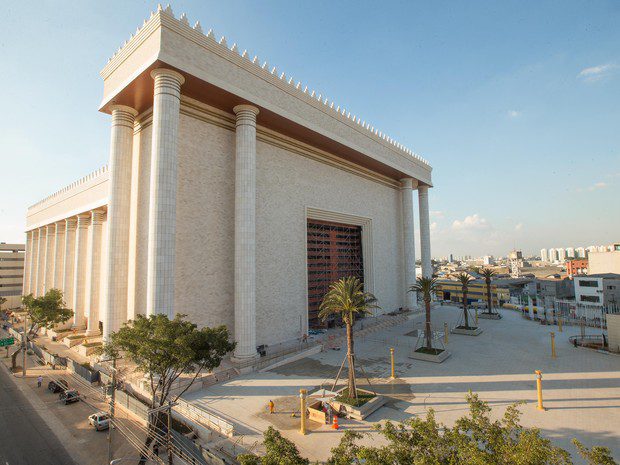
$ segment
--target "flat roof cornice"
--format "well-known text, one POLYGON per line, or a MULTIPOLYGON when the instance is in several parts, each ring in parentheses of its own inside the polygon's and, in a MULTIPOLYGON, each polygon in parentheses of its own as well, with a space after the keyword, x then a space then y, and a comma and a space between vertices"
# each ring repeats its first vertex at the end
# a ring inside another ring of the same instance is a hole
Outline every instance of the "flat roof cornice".
POLYGON ((217 41, 212 31, 204 34, 198 22, 192 28, 184 14, 177 20, 168 6, 165 10, 160 7, 115 54, 101 72, 104 82, 104 96, 100 110, 108 113, 110 104, 117 103, 129 105, 142 112, 152 105, 152 81, 148 74, 151 69, 162 66, 173 67, 187 77, 182 92, 190 97, 232 113, 232 107, 240 103, 252 103, 260 108, 260 124, 301 140, 394 178, 411 177, 426 185, 432 185, 431 168, 427 161, 369 124, 293 79, 264 62, 261 66, 257 57, 251 59, 245 50, 241 54, 236 44, 229 48, 224 37, 217 41))

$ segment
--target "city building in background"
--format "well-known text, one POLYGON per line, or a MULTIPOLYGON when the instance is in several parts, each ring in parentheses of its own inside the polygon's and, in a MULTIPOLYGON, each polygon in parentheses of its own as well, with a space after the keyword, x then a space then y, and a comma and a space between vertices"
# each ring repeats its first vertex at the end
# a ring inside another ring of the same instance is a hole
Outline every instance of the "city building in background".
POLYGON ((588 267, 589 263, 588 259, 580 258, 569 260, 565 263, 566 269, 566 273, 571 279, 575 276, 588 274, 588 267))
MULTIPOLYGON (((437 282, 438 291, 437 292, 437 300, 444 301, 459 303, 463 303, 463 297, 462 288, 460 282, 453 280, 439 279, 437 282)), ((473 281, 469 284, 467 293, 468 305, 477 302, 486 305, 487 299, 487 290, 486 283, 482 280, 478 279, 473 281)), ((497 284, 491 284, 491 292, 493 304, 496 307, 502 304, 510 301, 510 292, 508 288, 497 284)))
POLYGON ((541 249, 540 253, 540 257, 542 262, 548 262, 549 260, 549 255, 547 249, 541 249))
POLYGON ((2 242, 0 245, 0 296, 8 300, 3 304, 2 309, 18 309, 21 305, 21 299, 23 291, 23 281, 25 253, 25 244, 9 244, 2 242))
POLYGON ((325 326, 318 316, 318 305, 331 282, 347 274, 362 278, 366 290, 376 294, 384 313, 416 306, 415 295, 406 291, 415 281, 415 241, 419 233, 422 275, 432 276, 428 195, 432 185, 431 164, 377 129, 278 72, 270 71, 236 49, 178 18, 168 8, 157 11, 103 68, 103 97, 100 111, 111 116, 110 164, 33 205, 27 212, 27 268, 24 280, 26 291, 41 295, 54 286, 62 290, 75 315, 71 325, 86 335, 108 335, 137 315, 182 313, 199 326, 227 325, 237 342, 235 360, 255 359, 258 346, 299 340, 311 329, 325 326), (414 202, 419 206, 419 230, 414 219, 414 202))
POLYGON ((579 276, 574 279, 575 297, 576 304, 581 304, 615 308, 620 302, 620 274, 612 273, 601 273, 599 274, 592 274, 585 276, 579 276))

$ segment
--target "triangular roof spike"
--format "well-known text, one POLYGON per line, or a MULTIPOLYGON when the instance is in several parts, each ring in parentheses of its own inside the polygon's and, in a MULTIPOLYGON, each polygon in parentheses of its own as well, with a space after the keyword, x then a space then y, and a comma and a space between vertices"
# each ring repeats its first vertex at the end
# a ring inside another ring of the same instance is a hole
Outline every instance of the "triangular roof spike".
POLYGON ((331 102, 330 107, 332 110, 334 106, 334 102, 332 102, 331 102))
POLYGON ((288 80, 288 84, 292 85, 293 81, 293 77, 291 75, 288 80))
POLYGON ((199 21, 196 21, 195 25, 193 27, 195 30, 201 33, 203 32, 199 21))
POLYGON ((337 106, 336 111, 339 112, 340 112, 340 106, 337 106))
POLYGON ((225 36, 222 36, 219 42, 219 44, 220 44, 227 47, 227 42, 225 36))
POLYGON ((301 83, 302 82, 298 81, 295 87, 296 89, 300 89, 301 85, 301 83))
POLYGON ((231 51, 236 52, 237 52, 238 48, 237 49, 237 44, 235 43, 234 42, 231 48, 231 51))
POLYGON ((267 69, 268 65, 268 63, 266 60, 261 67, 261 68, 266 69, 267 69))
POLYGON ((283 80, 284 80, 285 76, 285 74, 283 71, 280 76, 280 79, 283 80))
POLYGON ((303 92, 306 93, 307 93, 308 89, 308 88, 307 84, 304 88, 303 92))
POLYGON ((189 22, 187 17, 185 13, 182 13, 179 19, 180 19, 180 21, 189 26, 189 22))
POLYGON ((214 33, 213 34, 213 29, 209 29, 209 30, 206 36, 209 38, 211 38, 215 40, 214 33))
POLYGON ((171 4, 167 4, 166 8, 165 8, 164 12, 174 17, 174 14, 172 9, 170 5, 171 4))
POLYGON ((158 12, 163 11, 163 8, 161 4, 159 3, 158 2, 157 9, 158 12))
POLYGON ((143 26, 145 26, 147 24, 147 20, 145 18, 143 21, 143 26))
POLYGON ((257 64, 258 60, 258 57, 256 56, 254 56, 253 60, 252 58, 252 63, 257 64))
POLYGON ((313 90, 312 89, 311 96, 312 97, 314 98, 315 96, 315 91, 313 90))
POLYGON ((277 70, 278 69, 274 66, 271 71, 271 74, 276 74, 277 70))
POLYGON ((248 58, 248 53, 246 48, 241 55, 244 58, 248 58))

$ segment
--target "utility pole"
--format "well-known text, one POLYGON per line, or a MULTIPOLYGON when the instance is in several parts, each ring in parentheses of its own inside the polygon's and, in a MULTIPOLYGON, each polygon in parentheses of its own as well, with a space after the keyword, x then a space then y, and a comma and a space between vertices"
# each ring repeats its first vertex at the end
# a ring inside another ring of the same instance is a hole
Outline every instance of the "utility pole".
POLYGON ((117 377, 116 361, 117 359, 115 356, 112 360, 112 379, 111 386, 112 390, 111 394, 109 414, 110 414, 108 433, 108 463, 111 463, 113 459, 112 438, 113 425, 113 421, 115 412, 115 396, 117 377))
POLYGON ((172 441, 172 422, 171 420, 172 402, 168 400, 168 411, 167 434, 167 442, 168 448, 167 452, 168 456, 168 464, 173 465, 172 441))
POLYGON ((25 378, 27 370, 26 366, 27 362, 27 356, 26 352, 27 350, 27 313, 24 313, 23 325, 22 348, 22 360, 23 358, 22 366, 22 370, 23 378, 25 378))

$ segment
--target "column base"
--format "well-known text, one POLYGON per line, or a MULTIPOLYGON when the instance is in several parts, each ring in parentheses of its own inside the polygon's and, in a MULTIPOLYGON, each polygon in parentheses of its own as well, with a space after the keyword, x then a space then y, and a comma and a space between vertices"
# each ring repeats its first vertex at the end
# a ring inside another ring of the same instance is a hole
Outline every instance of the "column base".
POLYGON ((96 336, 100 335, 100 331, 96 330, 89 330, 87 329, 85 333, 85 336, 96 336))
POLYGON ((255 354, 247 356, 243 356, 235 355, 231 356, 230 360, 232 364, 239 365, 246 365, 259 359, 260 355, 256 352, 255 354))

